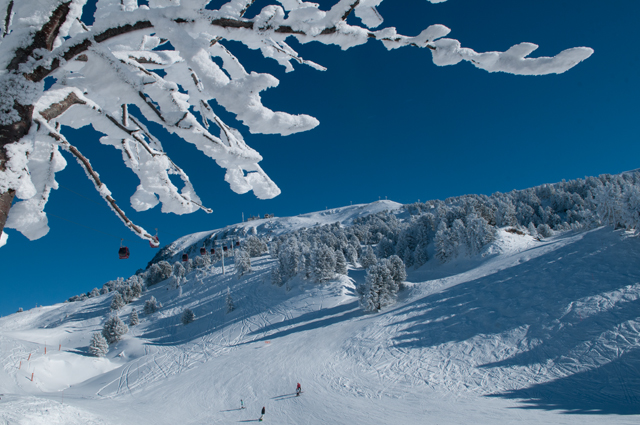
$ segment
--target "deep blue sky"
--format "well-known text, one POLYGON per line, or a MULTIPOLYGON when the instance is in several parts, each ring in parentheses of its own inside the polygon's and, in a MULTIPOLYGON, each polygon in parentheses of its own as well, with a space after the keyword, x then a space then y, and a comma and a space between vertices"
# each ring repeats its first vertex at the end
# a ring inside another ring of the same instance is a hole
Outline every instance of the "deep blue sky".
MULTIPOLYGON (((201 200, 215 212, 180 216, 161 214, 160 208, 136 214, 127 202, 138 182, 134 174, 122 165, 119 151, 100 145, 90 131, 77 133, 69 138, 87 155, 120 204, 134 221, 151 231, 158 226, 163 245, 182 235, 236 223, 244 216, 269 213, 287 216, 384 198, 403 203, 475 193, 487 194, 605 173, 613 174, 640 167, 640 80, 640 51, 636 48, 640 2, 634 0, 604 1, 552 0, 521 1, 503 0, 452 0, 434 5, 424 0, 386 0, 379 8, 387 26, 394 26, 404 35, 415 35, 432 23, 444 24, 453 30, 449 36, 478 51, 504 50, 520 42, 532 42, 541 46, 532 56, 553 55, 569 47, 587 46, 596 50, 592 57, 564 74, 536 77, 490 74, 465 63, 448 67, 436 67, 427 49, 406 48, 389 52, 378 42, 343 51, 334 46, 291 43, 305 57, 329 68, 325 73, 295 64, 296 71, 288 74, 272 60, 260 59, 258 54, 233 43, 225 44, 241 59, 248 70, 271 73, 280 80, 280 86, 263 94, 263 103, 274 110, 308 114, 319 118, 321 125, 312 131, 287 137, 252 135, 220 110, 222 117, 242 131, 246 141, 263 155, 262 166, 283 191, 273 200, 259 201, 252 194, 236 195, 223 180, 223 171, 188 144, 167 136, 162 142, 175 161, 188 172, 201 200)), ((0 263, 3 269, 0 315, 6 315, 21 307, 55 303, 121 276, 126 278, 145 265, 156 252, 126 229, 99 197, 74 159, 65 154, 70 165, 56 176, 62 187, 52 193, 47 209, 51 230, 47 236, 32 242, 9 228, 9 243, 0 250, 0 263), (130 260, 117 260, 119 238, 125 238, 132 252, 130 260)), ((251 10, 258 11, 268 1, 258 0, 251 10)), ((319 1, 325 10, 334 1, 319 1)))

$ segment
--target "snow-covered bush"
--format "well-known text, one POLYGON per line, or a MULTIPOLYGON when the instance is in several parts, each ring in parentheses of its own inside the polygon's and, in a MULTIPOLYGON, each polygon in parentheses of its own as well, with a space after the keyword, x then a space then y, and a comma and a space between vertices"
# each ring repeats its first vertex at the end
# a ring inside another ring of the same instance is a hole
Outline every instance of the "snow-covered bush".
POLYGON ((104 325, 102 331, 102 335, 110 345, 111 344, 118 342, 124 334, 128 333, 128 326, 117 316, 115 315, 108 318, 104 325))
POLYGON ((538 235, 542 238, 547 238, 553 236, 553 232, 549 225, 545 224, 540 224, 537 228, 538 235))
POLYGON ((186 273, 185 269, 180 261, 176 261, 173 266, 173 275, 177 277, 184 277, 186 273))
POLYGON ((193 267, 196 268, 202 268, 207 266, 210 265, 210 261, 209 257, 206 253, 204 256, 196 256, 193 260, 193 267))
POLYGON ((268 248, 266 243, 262 240, 256 236, 250 235, 245 239, 244 244, 244 248, 248 253, 250 257, 258 257, 267 252, 268 252, 268 248))
POLYGON ((173 272, 173 267, 166 261, 162 261, 153 264, 149 269, 147 276, 147 286, 151 286, 165 280, 169 278, 173 272))
POLYGON ((138 324, 139 324, 139 318, 137 313, 135 309, 133 309, 130 315, 129 326, 134 326, 138 324))
POLYGON ((97 289, 99 288, 95 288, 88 294, 89 298, 97 297, 100 296, 100 290, 97 289))
POLYGON ((91 340, 89 347, 89 353, 96 357, 105 357, 109 350, 109 346, 107 340, 99 333, 94 333, 91 340))
POLYGON ((142 295, 143 291, 143 283, 138 280, 137 280, 131 284, 131 291, 132 299, 138 298, 142 295))
POLYGON ((125 306, 125 303, 122 296, 119 292, 115 292, 110 305, 110 309, 113 311, 116 311, 120 309, 125 306))
POLYGON ((192 323, 195 319, 195 315, 193 311, 189 308, 185 308, 182 314, 181 319, 182 323, 186 325, 192 323))
POLYGON ((162 307, 161 303, 158 302, 154 296, 151 296, 150 299, 146 300, 144 307, 144 313, 147 314, 152 314, 162 307))
POLYGON ((251 266, 251 260, 248 252, 243 249, 235 249, 235 264, 236 276, 239 278, 244 275, 249 273, 252 271, 251 266))

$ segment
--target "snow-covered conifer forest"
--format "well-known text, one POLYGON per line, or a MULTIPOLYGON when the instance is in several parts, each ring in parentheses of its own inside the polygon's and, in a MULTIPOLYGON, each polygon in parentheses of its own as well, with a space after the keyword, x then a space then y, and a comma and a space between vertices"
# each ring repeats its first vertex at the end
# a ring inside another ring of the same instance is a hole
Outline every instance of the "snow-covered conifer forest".
POLYGON ((640 320, 638 316, 640 297, 640 207, 640 171, 603 175, 486 196, 474 195, 403 205, 387 200, 289 217, 259 219, 184 236, 164 248, 135 276, 117 278, 59 304, 22 310, 0 319, 0 420, 10 424, 99 424, 176 423, 205 424, 256 421, 265 406, 265 420, 283 424, 492 423, 636 424, 640 416, 640 320), (227 246, 221 255, 211 255, 210 247, 227 246), (296 383, 302 384, 303 395, 295 397, 296 383))
POLYGON ((46 235, 49 229, 45 208, 52 190, 58 187, 55 175, 67 166, 60 148, 75 158, 108 206, 134 234, 158 246, 157 238, 127 216, 85 154, 65 136, 65 126, 77 129, 90 125, 102 135, 98 142, 119 149, 124 163, 140 181, 130 199, 131 207, 140 213, 162 203, 162 211, 180 214, 212 210, 202 203, 184 169, 170 158, 149 122, 175 134, 226 170, 224 179, 233 191, 242 194, 252 191, 258 199, 271 199, 281 192, 259 165, 263 157, 246 143, 243 135, 214 112, 215 103, 230 113, 252 133, 288 135, 312 129, 320 123, 312 116, 272 110, 262 102, 262 93, 279 85, 276 76, 247 69, 233 52, 233 43, 240 43, 291 72, 294 63, 323 72, 324 66, 298 54, 291 41, 303 44, 315 42, 347 49, 369 42, 380 42, 387 50, 416 47, 430 51, 437 66, 453 65, 465 61, 485 71, 527 75, 562 74, 594 53, 589 47, 572 47, 551 56, 529 57, 539 46, 524 41, 503 51, 478 52, 447 36, 451 29, 434 22, 416 35, 400 35, 394 27, 385 27, 377 8, 383 0, 335 0, 326 11, 313 2, 298 0, 255 2, 251 0, 212 1, 208 0, 98 0, 90 22, 81 21, 87 0, 0 0, 2 19, 0 62, 0 242, 6 244, 5 227, 16 229, 32 241, 46 235), (251 19, 244 16, 249 9, 260 7, 251 19), (180 177, 181 189, 172 182, 171 175, 180 177))

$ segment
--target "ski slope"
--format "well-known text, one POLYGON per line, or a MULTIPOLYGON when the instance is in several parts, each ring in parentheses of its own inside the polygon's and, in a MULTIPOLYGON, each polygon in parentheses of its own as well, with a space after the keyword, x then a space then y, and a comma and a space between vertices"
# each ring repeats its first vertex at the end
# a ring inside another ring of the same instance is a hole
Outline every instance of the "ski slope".
POLYGON ((441 265, 432 260, 418 270, 410 270, 398 303, 377 314, 364 314, 358 304, 354 286, 365 278, 363 269, 349 269, 349 275, 323 285, 295 279, 288 290, 269 283, 269 272, 275 261, 267 256, 252 259, 253 273, 239 279, 228 270, 223 276, 220 265, 191 273, 181 291, 168 280, 151 287, 142 297, 119 312, 126 322, 132 307, 140 313, 146 299, 153 295, 165 306, 153 315, 140 314, 140 322, 102 359, 89 357, 87 349, 92 333, 100 330, 109 310, 112 293, 80 302, 36 308, 0 319, 0 424, 223 424, 256 422, 264 405, 266 422, 281 424, 603 424, 638 424, 640 418, 640 239, 606 227, 587 232, 568 233, 542 241, 500 230, 496 241, 479 256, 441 265), (184 326, 179 319, 185 306, 195 311, 197 321, 184 326), (231 292, 237 310, 226 314, 227 287, 231 292), (294 393, 298 381, 304 392, 299 398, 294 393), (247 409, 239 409, 241 398, 247 409))

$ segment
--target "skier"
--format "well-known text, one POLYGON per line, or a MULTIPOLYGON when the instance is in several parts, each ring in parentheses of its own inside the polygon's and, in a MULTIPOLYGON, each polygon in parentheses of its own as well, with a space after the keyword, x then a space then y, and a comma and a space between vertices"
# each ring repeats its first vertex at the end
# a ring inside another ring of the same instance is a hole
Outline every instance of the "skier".
POLYGON ((298 383, 296 389, 296 396, 299 396, 301 392, 301 387, 300 383, 298 383))
POLYGON ((242 399, 241 400, 240 404, 241 402, 241 409, 245 409, 244 403, 242 399))
POLYGON ((259 419, 259 421, 263 421, 263 419, 265 412, 265 407, 263 406, 261 413, 261 415, 259 419))

